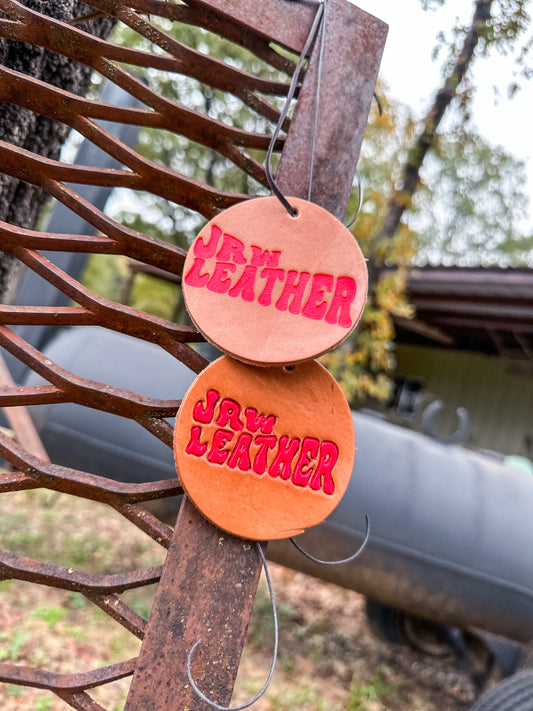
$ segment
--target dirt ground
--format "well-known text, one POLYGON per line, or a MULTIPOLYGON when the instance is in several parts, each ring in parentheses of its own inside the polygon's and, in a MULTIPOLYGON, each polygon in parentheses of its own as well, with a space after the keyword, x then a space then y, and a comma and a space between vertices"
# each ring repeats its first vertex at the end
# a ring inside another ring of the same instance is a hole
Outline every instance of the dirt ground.
MULTIPOLYGON (((376 638, 368 627, 362 596, 270 563, 280 620, 280 649, 276 672, 266 695, 252 707, 258 711, 466 711, 476 697, 471 682, 451 658, 432 658, 403 646, 390 645, 376 638)), ((0 661, 66 672, 80 672, 136 656, 140 642, 80 595, 7 579, 0 583, 0 661)), ((101 573, 155 565, 163 561, 164 551, 103 506, 43 492, 20 492, 0 497, 0 545, 20 555, 28 556, 101 573)), ((232 705, 244 704, 262 687, 270 665, 273 640, 272 613, 266 587, 262 580, 256 601, 232 705)), ((71 707, 46 691, 0 683, 0 708, 6 711, 63 711, 71 707)), ((108 711, 122 711, 130 680, 125 679, 90 693, 108 711)), ((129 591, 124 599, 140 614, 148 618, 155 586, 147 590, 129 591)))
MULTIPOLYGON (((391 645, 379 639, 370 631, 364 609, 364 598, 357 594, 278 566, 271 565, 274 585, 280 610, 280 655, 277 671, 267 695, 253 707, 259 711, 304 710, 312 711, 466 711, 475 699, 474 689, 466 674, 456 665, 452 657, 434 658, 400 645, 391 645)), ((243 703, 250 698, 250 680, 257 680, 256 687, 264 680, 269 661, 269 645, 265 643, 264 626, 270 612, 266 590, 263 586, 259 593, 251 624, 250 642, 242 663, 234 701, 243 703), (257 641, 258 629, 261 631, 261 645, 257 641)))

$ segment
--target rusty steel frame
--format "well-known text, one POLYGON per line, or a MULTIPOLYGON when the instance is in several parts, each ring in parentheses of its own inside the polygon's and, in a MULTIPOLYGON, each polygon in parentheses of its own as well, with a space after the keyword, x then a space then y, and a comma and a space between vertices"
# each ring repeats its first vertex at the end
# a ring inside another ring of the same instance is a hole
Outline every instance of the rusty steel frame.
MULTIPOLYGON (((179 284, 185 251, 121 225, 78 195, 72 185, 84 184, 145 190, 192 209, 207 218, 249 196, 223 192, 147 160, 104 130, 97 122, 102 120, 170 130, 216 151, 265 186, 265 169, 248 151, 267 148, 270 136, 236 129, 155 93, 123 64, 182 73, 235 96, 270 122, 278 121, 279 111, 266 97, 286 95, 285 83, 260 79, 189 48, 159 28, 151 17, 198 26, 239 44, 274 67, 291 75, 295 63, 276 51, 275 45, 300 53, 316 12, 316 3, 279 0, 187 0, 182 5, 160 0, 86 0, 91 14, 64 24, 13 0, 0 0, 0 37, 37 45, 85 64, 132 95, 148 108, 128 108, 86 99, 0 65, 0 100, 68 125, 125 166, 115 170, 61 163, 0 141, 0 164, 5 175, 40 187, 90 224, 96 235, 51 234, 0 223, 0 251, 11 255, 69 297, 77 305, 57 308, 0 304, 0 346, 46 380, 48 385, 16 387, 0 369, 0 407, 13 409, 13 425, 20 435, 17 442, 0 431, 0 453, 12 469, 0 475, 0 493, 42 487, 108 504, 169 551, 164 567, 109 575, 94 575, 17 556, 0 549, 0 576, 82 593, 143 642, 138 659, 79 674, 63 674, 0 662, 0 681, 51 690, 73 708, 85 711, 103 709, 87 694, 89 689, 134 674, 126 706, 129 711, 176 708, 205 709, 186 681, 185 660, 196 639, 204 639, 193 666, 194 678, 222 705, 230 701, 260 571, 260 560, 255 546, 222 533, 206 521, 184 497, 174 532, 144 508, 141 503, 183 493, 178 479, 131 485, 52 463, 31 432, 24 437, 27 405, 71 402, 134 420, 171 448, 172 430, 165 418, 174 416, 181 401, 153 399, 83 378, 54 364, 9 328, 15 325, 103 326, 156 344, 198 373, 207 363, 189 344, 202 340, 196 331, 96 295, 44 257, 40 250, 124 255, 158 272, 170 274, 179 284), (104 15, 113 16, 157 47, 153 52, 130 49, 96 37, 80 27, 86 19, 104 15), (124 591, 160 581, 148 624, 118 597, 124 591)), ((386 25, 344 0, 329 0, 320 98, 322 117, 317 130, 312 199, 342 219, 347 204, 386 36, 386 25)), ((309 140, 312 135, 318 75, 318 46, 316 42, 299 94, 293 118, 275 147, 282 151, 277 180, 285 193, 306 198, 310 167, 309 140)))

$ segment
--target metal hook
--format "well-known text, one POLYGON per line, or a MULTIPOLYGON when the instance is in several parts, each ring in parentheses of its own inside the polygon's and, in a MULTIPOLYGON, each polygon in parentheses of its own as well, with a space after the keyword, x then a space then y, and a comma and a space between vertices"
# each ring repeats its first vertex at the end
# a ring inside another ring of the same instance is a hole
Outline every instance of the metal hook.
POLYGON ((315 37, 323 17, 324 5, 322 1, 318 6, 311 29, 297 63, 290 85, 285 104, 282 110, 277 124, 272 135, 271 139, 267 152, 265 170, 268 183, 272 192, 278 199, 287 211, 291 217, 296 217, 298 213, 296 209, 292 207, 280 190, 275 181, 272 174, 271 163, 273 149, 289 110, 297 85, 303 63, 308 53, 309 48, 315 37))
POLYGON ((251 706, 264 695, 271 681, 276 665, 278 650, 279 635, 277 611, 275 601, 272 583, 264 553, 259 542, 256 542, 257 549, 261 559, 271 600, 274 623, 274 648, 272 664, 266 681, 262 689, 252 700, 245 704, 237 707, 228 707, 220 705, 206 697, 193 680, 191 670, 191 662, 193 654, 195 650, 201 642, 201 639, 196 642, 189 652, 187 659, 187 674, 189 682, 195 693, 206 703, 213 708, 223 711, 241 711, 251 706))
POLYGON ((437 434, 434 422, 436 415, 444 409, 444 403, 440 400, 435 400, 428 405, 423 412, 422 421, 423 433, 444 444, 462 444, 467 440, 470 433, 470 418, 466 409, 462 407, 457 408, 456 412, 459 422, 457 429, 451 435, 444 437, 437 434))
POLYGON ((381 103, 379 98, 376 92, 373 93, 373 98, 375 101, 377 105, 378 109, 378 113, 380 117, 383 115, 383 111, 381 103))
POLYGON ((356 213, 352 220, 346 225, 347 230, 353 225, 359 216, 362 208, 364 195, 364 191, 362 181, 362 177, 358 169, 357 169, 355 173, 355 177, 357 182, 358 190, 358 205, 356 213))
POLYGON ((289 538, 291 542, 297 549, 302 554, 313 562, 323 565, 338 565, 350 563, 358 557, 365 549, 369 539, 370 533, 370 527, 368 515, 365 515, 366 532, 363 542, 356 552, 349 557, 341 560, 333 561, 327 561, 316 558, 304 550, 296 541, 293 537, 289 538))
MULTIPOLYGON (((272 175, 271 164, 273 149, 289 110, 291 102, 294 96, 302 65, 311 44, 320 26, 321 32, 318 68, 317 89, 311 151, 311 160, 308 193, 308 200, 311 201, 313 180, 315 148, 320 108, 320 93, 326 30, 327 12, 327 0, 321 0, 317 3, 307 0, 287 0, 291 2, 299 2, 305 4, 317 5, 317 10, 311 30, 297 63, 291 82, 286 101, 268 147, 265 168, 267 180, 272 191, 292 217, 297 217, 297 210, 290 205, 277 185, 272 175)), ((357 169, 355 175, 357 182, 359 196, 358 207, 355 215, 346 226, 347 230, 353 225, 359 216, 363 203, 363 193, 362 178, 360 173, 357 169)), ((383 114, 381 103, 375 91, 373 97, 377 105, 379 116, 383 114)))

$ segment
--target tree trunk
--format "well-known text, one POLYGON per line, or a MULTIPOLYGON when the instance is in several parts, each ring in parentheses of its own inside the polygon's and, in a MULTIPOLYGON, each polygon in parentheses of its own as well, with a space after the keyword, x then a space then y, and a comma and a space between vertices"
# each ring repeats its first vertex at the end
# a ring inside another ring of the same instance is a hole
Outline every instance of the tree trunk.
MULTIPOLYGON (((464 40, 463 45, 452 69, 437 92, 432 106, 424 119, 421 133, 410 152, 403 170, 399 188, 392 192, 388 201, 385 218, 380 229, 372 242, 377 245, 382 239, 394 237, 406 209, 410 206, 414 194, 420 183, 420 171, 426 156, 433 144, 440 124, 453 99, 456 97, 458 88, 464 78, 474 56, 475 50, 491 18, 491 11, 494 0, 475 0, 472 22, 464 40)), ((372 283, 376 284, 377 271, 375 262, 372 258, 373 279, 372 283)))
MULTIPOLYGON (((0 64, 84 97, 90 86, 91 68, 34 45, 8 40, 0 39, 0 64)), ((68 126, 40 116, 28 110, 6 103, 0 103, 0 140, 7 142, 51 159, 57 159, 63 144, 70 130, 68 126)), ((33 229, 47 196, 41 189, 10 177, 0 174, 0 220, 28 229, 33 229)), ((92 14, 90 8, 76 0, 22 0, 27 7, 68 23, 74 18, 92 14)), ((22 265, 12 257, 0 252, 0 302, 9 303, 14 299, 22 270, 22 265)), ((79 26, 99 37, 106 37, 112 28, 114 21, 110 18, 99 18, 79 26)))

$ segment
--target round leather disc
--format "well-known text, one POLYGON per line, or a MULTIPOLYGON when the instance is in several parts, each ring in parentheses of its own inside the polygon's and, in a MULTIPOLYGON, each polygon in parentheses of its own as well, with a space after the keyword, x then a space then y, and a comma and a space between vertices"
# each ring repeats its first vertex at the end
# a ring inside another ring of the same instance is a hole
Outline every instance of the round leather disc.
POLYGON ((298 210, 298 216, 291 217, 275 196, 243 201, 217 215, 201 231, 191 247, 185 262, 182 285, 186 304, 192 320, 207 339, 223 351, 242 361, 258 365, 274 365, 293 364, 314 358, 338 345, 352 331, 360 317, 366 300, 368 279, 365 259, 352 234, 325 209, 303 199, 289 198, 289 202, 298 210))
POLYGON ((327 370, 314 360, 287 368, 257 368, 222 355, 201 373, 186 394, 177 416, 174 441, 176 466, 183 487, 198 509, 213 523, 228 532, 243 538, 259 540, 279 539, 295 535, 320 522, 334 509, 344 494, 352 472, 355 449, 353 423, 350 410, 342 391, 327 370))

